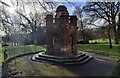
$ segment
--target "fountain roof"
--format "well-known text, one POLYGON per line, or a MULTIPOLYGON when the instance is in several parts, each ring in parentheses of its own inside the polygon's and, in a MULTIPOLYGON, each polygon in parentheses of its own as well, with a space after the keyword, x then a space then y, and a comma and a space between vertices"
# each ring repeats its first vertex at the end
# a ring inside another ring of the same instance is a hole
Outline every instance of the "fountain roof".
POLYGON ((68 12, 67 8, 63 5, 62 5, 58 6, 58 7, 56 11, 57 12, 63 11, 68 12))

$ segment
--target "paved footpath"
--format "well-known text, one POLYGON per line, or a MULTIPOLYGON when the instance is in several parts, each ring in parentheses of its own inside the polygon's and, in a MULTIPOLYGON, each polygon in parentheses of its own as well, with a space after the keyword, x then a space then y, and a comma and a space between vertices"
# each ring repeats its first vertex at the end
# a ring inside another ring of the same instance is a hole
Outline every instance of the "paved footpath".
MULTIPOLYGON (((93 59, 84 64, 80 65, 75 65, 67 66, 63 66, 70 71, 74 72, 76 75, 77 76, 112 76, 113 74, 113 70, 114 72, 115 67, 117 64, 117 62, 116 61, 111 59, 112 58, 107 57, 92 53, 86 53, 89 55, 93 56, 93 59)), ((35 64, 37 62, 33 62, 31 59, 31 55, 29 56, 25 56, 21 58, 24 59, 25 63, 26 61, 28 65, 31 65, 30 67, 32 67, 32 62, 33 63, 35 64)))
POLYGON ((78 75, 87 76, 113 76, 113 72, 115 68, 116 64, 117 66, 117 61, 114 60, 108 57, 97 54, 92 53, 82 52, 92 56, 94 58, 92 60, 87 63, 77 67, 81 70, 77 72, 77 71, 74 72, 78 73, 78 75))
POLYGON ((95 58, 91 60, 85 64, 81 65, 77 65, 71 68, 70 66, 65 67, 67 68, 75 73, 79 76, 110 76, 114 75, 112 74, 116 65, 117 64, 113 61, 110 61, 97 58, 95 58))

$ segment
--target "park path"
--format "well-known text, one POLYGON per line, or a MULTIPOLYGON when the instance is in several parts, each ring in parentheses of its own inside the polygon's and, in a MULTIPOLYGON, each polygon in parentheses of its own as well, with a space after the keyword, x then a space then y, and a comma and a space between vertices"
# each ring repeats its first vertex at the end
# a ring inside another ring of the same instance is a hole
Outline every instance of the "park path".
MULTIPOLYGON (((72 65, 68 66, 70 65, 64 66, 63 67, 71 72, 72 72, 76 75, 74 76, 113 76, 113 72, 115 68, 115 67, 117 64, 117 62, 116 61, 111 59, 112 58, 107 57, 92 53, 86 53, 88 54, 94 57, 93 58, 93 59, 84 64, 78 65, 72 65)), ((29 67, 33 67, 36 63, 39 67, 38 63, 39 64, 38 62, 35 62, 31 60, 31 55, 29 56, 25 56, 20 58, 24 60, 21 62, 23 62, 29 67)), ((36 71, 37 66, 36 68, 35 66, 34 70, 33 68, 29 68, 27 69, 33 69, 31 71, 36 71)), ((46 70, 50 70, 48 69, 46 68, 46 70)), ((55 70, 53 68, 53 70, 51 72, 55 70)), ((59 72, 63 72, 65 71, 61 71, 59 72)), ((58 75, 61 76, 61 74, 58 75)), ((23 70, 22 72, 24 72, 23 70)), ((56 74, 55 72, 54 74, 56 74)), ((41 66, 41 63, 40 64, 41 66)))

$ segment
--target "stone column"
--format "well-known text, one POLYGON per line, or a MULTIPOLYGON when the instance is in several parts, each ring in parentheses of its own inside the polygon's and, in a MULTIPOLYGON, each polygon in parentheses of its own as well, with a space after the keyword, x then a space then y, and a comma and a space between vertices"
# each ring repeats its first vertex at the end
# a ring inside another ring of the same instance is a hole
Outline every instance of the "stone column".
POLYGON ((53 28, 52 30, 53 22, 53 16, 51 15, 47 15, 46 18, 46 53, 51 54, 52 50, 53 52, 52 41, 52 32, 53 28))
POLYGON ((70 25, 72 29, 72 33, 73 41, 73 46, 72 44, 73 52, 76 53, 77 53, 77 16, 71 16, 70 19, 70 25))

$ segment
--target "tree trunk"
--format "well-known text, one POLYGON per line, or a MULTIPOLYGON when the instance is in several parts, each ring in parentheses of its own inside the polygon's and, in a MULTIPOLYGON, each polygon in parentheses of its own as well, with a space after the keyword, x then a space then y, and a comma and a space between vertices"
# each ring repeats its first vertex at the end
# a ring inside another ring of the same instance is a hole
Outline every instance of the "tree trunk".
POLYGON ((119 44, 118 32, 119 31, 116 31, 115 36, 115 44, 119 44))
POLYGON ((117 24, 115 20, 116 19, 112 19, 112 25, 114 33, 115 40, 115 44, 119 44, 118 32, 116 28, 117 24))
POLYGON ((119 35, 120 27, 118 26, 116 34, 116 40, 115 44, 119 44, 119 37, 120 33, 119 35))
POLYGON ((108 32, 109 42, 109 47, 112 48, 111 36, 110 32, 110 28, 108 28, 108 32))
POLYGON ((118 38, 118 42, 120 38, 120 12, 119 14, 118 21, 118 26, 117 24, 118 27, 117 32, 118 38))
POLYGON ((85 43, 84 31, 84 29, 82 19, 80 20, 81 24, 82 34, 82 38, 85 43))

